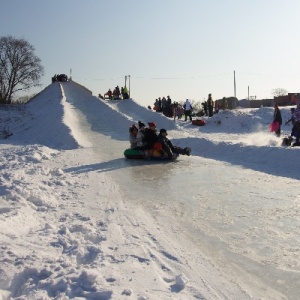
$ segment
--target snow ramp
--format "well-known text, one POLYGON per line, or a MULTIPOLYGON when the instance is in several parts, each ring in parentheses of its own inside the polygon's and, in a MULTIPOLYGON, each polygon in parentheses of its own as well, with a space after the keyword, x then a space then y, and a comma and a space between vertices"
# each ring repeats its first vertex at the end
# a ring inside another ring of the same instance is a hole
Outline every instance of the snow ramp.
POLYGON ((179 128, 172 118, 167 118, 162 114, 152 110, 150 110, 140 105, 132 99, 128 99, 120 101, 107 101, 107 105, 118 111, 119 113, 125 115, 128 119, 132 120, 132 123, 136 123, 140 121, 146 124, 146 126, 148 122, 155 122, 158 128, 164 128, 168 130, 178 130, 179 128))
MULTIPOLYGON (((70 81, 61 83, 64 94, 66 98, 66 102, 75 108, 77 112, 82 113, 82 116, 77 115, 80 118, 84 116, 89 124, 90 130, 109 136, 114 139, 122 141, 128 141, 129 127, 133 124, 137 124, 138 120, 146 124, 151 121, 157 123, 158 128, 166 128, 167 130, 176 129, 173 119, 169 119, 162 115, 148 109, 140 105, 131 99, 111 101, 112 100, 103 100, 97 97, 93 96, 88 92, 73 82, 70 81)), ((79 144, 81 144, 80 139, 78 137, 79 144)), ((74 136, 78 136, 75 133, 74 136)))

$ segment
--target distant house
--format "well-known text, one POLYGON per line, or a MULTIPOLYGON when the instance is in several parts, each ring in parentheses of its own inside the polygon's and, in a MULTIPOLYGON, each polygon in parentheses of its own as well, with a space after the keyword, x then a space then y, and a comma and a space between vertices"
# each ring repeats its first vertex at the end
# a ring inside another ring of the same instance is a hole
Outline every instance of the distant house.
POLYGON ((235 109, 239 104, 239 102, 237 98, 235 97, 224 97, 221 99, 215 100, 215 102, 218 102, 219 108, 224 110, 225 109, 235 109))
POLYGON ((288 93, 288 95, 282 96, 274 97, 274 99, 251 100, 245 99, 239 100, 239 106, 247 108, 258 108, 262 106, 265 107, 270 107, 274 106, 275 103, 279 105, 280 106, 288 106, 295 105, 299 100, 300 102, 300 93, 288 93))
POLYGON ((274 97, 274 103, 278 104, 280 106, 286 106, 295 105, 300 98, 300 93, 288 93, 288 95, 282 96, 274 97))
POLYGON ((262 100, 245 99, 237 100, 236 98, 232 97, 225 98, 217 100, 215 101, 219 101, 220 109, 233 109, 237 107, 238 106, 246 108, 252 108, 269 107, 273 107, 275 103, 276 104, 280 106, 288 106, 295 105, 299 100, 300 102, 300 93, 288 93, 288 95, 276 97, 273 98, 275 99, 260 99, 262 100), (223 106, 225 100, 226 102, 226 107, 223 106))
POLYGON ((240 107, 251 108, 259 108, 263 106, 264 107, 272 107, 274 104, 274 99, 267 99, 255 100, 241 99, 243 100, 239 100, 239 105, 240 107))

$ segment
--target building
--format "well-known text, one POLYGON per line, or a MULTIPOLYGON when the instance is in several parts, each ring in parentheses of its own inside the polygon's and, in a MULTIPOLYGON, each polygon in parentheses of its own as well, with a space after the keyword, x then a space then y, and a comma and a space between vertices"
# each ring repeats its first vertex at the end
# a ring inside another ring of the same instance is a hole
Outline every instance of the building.
POLYGON ((298 102, 296 101, 300 101, 300 93, 288 93, 288 95, 282 96, 274 97, 274 103, 278 104, 280 106, 287 106, 294 105, 298 102))

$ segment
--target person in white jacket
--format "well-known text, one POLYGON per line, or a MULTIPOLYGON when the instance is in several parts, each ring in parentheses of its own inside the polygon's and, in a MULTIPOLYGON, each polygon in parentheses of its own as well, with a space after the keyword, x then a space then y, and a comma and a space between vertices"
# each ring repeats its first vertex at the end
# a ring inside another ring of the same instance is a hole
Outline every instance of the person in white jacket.
POLYGON ((184 110, 185 117, 185 121, 187 121, 187 117, 189 117, 190 121, 192 121, 192 115, 191 117, 192 110, 192 106, 189 100, 187 98, 183 106, 184 110))
POLYGON ((130 147, 131 149, 135 149, 141 147, 142 145, 142 137, 138 135, 138 128, 133 124, 129 129, 129 135, 130 147))

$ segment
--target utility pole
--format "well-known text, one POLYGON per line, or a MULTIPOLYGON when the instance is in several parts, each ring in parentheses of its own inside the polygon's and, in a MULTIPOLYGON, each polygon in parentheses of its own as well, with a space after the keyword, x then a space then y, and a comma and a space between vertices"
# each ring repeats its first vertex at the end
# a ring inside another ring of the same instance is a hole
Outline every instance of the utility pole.
POLYGON ((130 97, 130 77, 132 76, 128 75, 129 81, 129 99, 130 97))
POLYGON ((234 72, 234 96, 236 99, 236 83, 235 74, 235 70, 234 72))
POLYGON ((248 100, 250 100, 249 93, 249 85, 248 88, 248 100))

